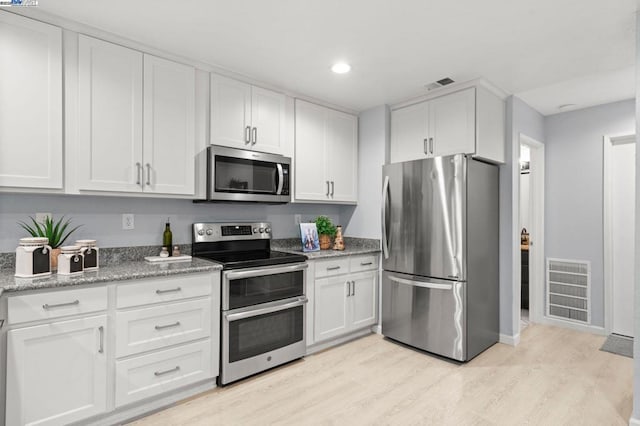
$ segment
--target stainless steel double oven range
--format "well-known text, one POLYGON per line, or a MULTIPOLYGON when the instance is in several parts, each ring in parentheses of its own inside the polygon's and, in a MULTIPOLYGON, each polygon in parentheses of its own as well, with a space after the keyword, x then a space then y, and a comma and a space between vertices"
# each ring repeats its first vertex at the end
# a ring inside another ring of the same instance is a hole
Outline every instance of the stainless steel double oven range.
POLYGON ((306 351, 305 321, 306 315, 306 256, 270 250, 271 228, 270 223, 194 223, 193 228, 193 238, 192 251, 194 256, 220 262, 223 266, 221 277, 221 370, 218 383, 223 385, 304 356, 306 351))

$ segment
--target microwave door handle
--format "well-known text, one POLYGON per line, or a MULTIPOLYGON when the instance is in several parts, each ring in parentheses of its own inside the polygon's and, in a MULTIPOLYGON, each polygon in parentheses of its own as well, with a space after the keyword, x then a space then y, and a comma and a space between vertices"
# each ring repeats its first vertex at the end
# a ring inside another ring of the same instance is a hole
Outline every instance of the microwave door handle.
POLYGON ((277 165, 276 163, 277 171, 277 186, 276 195, 281 195, 283 187, 284 179, 283 169, 282 165, 278 163, 277 165))

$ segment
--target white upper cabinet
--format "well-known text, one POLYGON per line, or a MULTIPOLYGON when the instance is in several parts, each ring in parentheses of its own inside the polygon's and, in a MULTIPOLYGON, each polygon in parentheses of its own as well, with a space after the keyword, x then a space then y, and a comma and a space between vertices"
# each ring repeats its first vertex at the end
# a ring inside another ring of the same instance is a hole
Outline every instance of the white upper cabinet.
POLYGON ((505 123, 504 110, 504 101, 483 86, 478 85, 406 106, 401 106, 393 109, 391 115, 390 162, 399 162, 462 153, 499 163, 504 162, 504 127, 505 123))
POLYGON ((144 59, 144 134, 143 151, 145 174, 144 191, 165 194, 194 194, 195 160, 195 125, 195 69, 188 66, 145 54, 144 59))
POLYGON ((80 34, 78 42, 78 128, 77 155, 78 163, 77 186, 78 190, 188 195, 194 195, 195 177, 195 68, 156 57, 80 34))
POLYGON ((0 12, 0 89, 0 187, 54 189, 63 189, 62 106, 62 33, 60 28, 6 12, 0 12))
POLYGON ((259 151, 280 154, 284 151, 285 139, 286 97, 282 94, 218 75, 211 73, 211 144, 259 151))
POLYGON ((295 200, 300 201, 351 204, 357 203, 358 138, 357 117, 297 99, 295 107, 295 200))
POLYGON ((78 187, 82 190, 91 190, 137 192, 142 190, 143 153, 142 148, 143 122, 143 53, 90 37, 80 35, 78 49, 78 115, 78 160, 78 187))

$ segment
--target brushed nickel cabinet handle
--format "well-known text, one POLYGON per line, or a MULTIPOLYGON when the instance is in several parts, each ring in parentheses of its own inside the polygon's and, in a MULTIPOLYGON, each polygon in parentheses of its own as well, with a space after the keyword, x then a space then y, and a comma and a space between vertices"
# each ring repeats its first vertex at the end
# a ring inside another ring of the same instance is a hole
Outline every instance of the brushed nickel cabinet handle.
POLYGON ((334 196, 334 181, 331 181, 331 194, 329 195, 334 196))
POLYGON ((354 296, 355 296, 355 281, 351 281, 352 288, 352 292, 351 295, 354 296))
POLYGON ((177 292, 181 291, 181 287, 177 287, 177 288, 162 290, 158 289, 157 291, 156 289, 156 294, 159 294, 157 295, 168 293, 177 292))
POLYGON ((81 302, 78 300, 74 300, 76 301, 71 302, 56 304, 51 305, 47 304, 42 305, 42 308, 46 310, 53 308, 68 306, 78 305, 81 302))
POLYGON ((99 346, 98 353, 104 353, 104 328, 105 327, 101 326, 97 329, 99 330, 100 338, 100 342, 99 346))
POLYGON ((337 270, 341 268, 342 267, 338 266, 334 266, 336 267, 331 267, 325 268, 328 270, 326 271, 337 270))
POLYGON ((251 142, 251 128, 250 126, 246 126, 245 129, 245 144, 247 144, 251 142))
POLYGON ((146 185, 149 186, 151 185, 151 167, 150 163, 146 163, 147 171, 147 176, 146 185))
POLYGON ((423 145, 423 150, 425 155, 428 155, 428 138, 425 138, 423 141, 424 147, 423 145))
POLYGON ((158 371, 154 372, 155 377, 156 376, 160 376, 168 374, 179 371, 181 367, 177 366, 173 368, 168 370, 162 371, 158 371))
POLYGON ((350 292, 351 290, 350 285, 350 281, 346 281, 345 284, 346 284, 346 288, 347 292, 346 297, 350 297, 350 292))
POLYGON ((137 172, 137 178, 136 183, 137 185, 141 185, 142 177, 142 166, 140 162, 136 162, 137 172))
POLYGON ((434 146, 433 137, 431 137, 429 138, 430 154, 433 154, 434 150, 434 146))
POLYGON ((166 325, 156 325, 155 328, 157 330, 161 330, 169 328, 177 327, 181 325, 180 321, 176 321, 175 323, 166 325))
POLYGON ((255 127, 253 127, 253 134, 252 141, 252 145, 255 145, 257 142, 257 128, 255 127))
POLYGON ((361 262, 360 265, 362 266, 366 266, 371 265, 374 263, 372 262, 361 262))
POLYGON ((327 186, 327 190, 326 194, 327 198, 330 194, 330 181, 327 180, 326 182, 327 186))

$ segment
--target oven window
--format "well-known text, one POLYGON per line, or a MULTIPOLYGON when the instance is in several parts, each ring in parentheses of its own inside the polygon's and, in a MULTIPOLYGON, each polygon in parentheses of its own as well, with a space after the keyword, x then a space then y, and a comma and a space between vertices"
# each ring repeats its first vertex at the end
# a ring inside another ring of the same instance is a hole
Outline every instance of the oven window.
POLYGON ((228 157, 215 155, 215 192, 223 192, 257 194, 276 194, 277 190, 277 170, 276 163, 228 157))
POLYGON ((303 271, 294 271, 285 273, 231 280, 229 283, 229 309, 233 309, 248 306, 300 296, 304 295, 304 276, 303 271))
POLYGON ((233 362, 248 358, 278 349, 303 340, 303 323, 304 310, 302 305, 294 308, 229 322, 229 362, 233 362))

